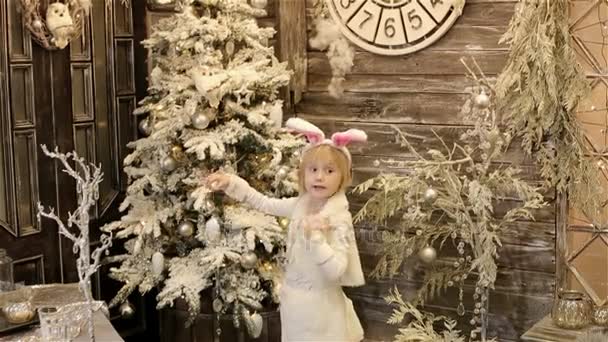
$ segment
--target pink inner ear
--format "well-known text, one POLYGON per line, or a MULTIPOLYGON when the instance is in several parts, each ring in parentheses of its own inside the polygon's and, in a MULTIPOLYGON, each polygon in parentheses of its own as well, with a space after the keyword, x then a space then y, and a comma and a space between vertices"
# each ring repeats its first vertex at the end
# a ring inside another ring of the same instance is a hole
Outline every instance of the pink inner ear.
POLYGON ((344 133, 336 133, 332 135, 332 139, 335 145, 340 146, 345 146, 351 141, 351 137, 344 133))
POLYGON ((306 134, 307 140, 311 143, 315 144, 317 143, 321 140, 321 136, 319 134, 311 132, 304 132, 305 136, 306 134))

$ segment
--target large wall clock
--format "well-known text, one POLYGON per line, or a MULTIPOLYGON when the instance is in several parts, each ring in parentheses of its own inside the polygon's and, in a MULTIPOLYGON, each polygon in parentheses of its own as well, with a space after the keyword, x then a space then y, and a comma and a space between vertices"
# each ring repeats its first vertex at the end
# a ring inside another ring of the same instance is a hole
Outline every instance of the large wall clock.
POLYGON ((342 33, 352 42, 362 48, 371 52, 383 55, 399 55, 408 54, 424 48, 436 41, 447 32, 461 13, 454 9, 453 0, 326 0, 332 17, 340 26, 342 33))

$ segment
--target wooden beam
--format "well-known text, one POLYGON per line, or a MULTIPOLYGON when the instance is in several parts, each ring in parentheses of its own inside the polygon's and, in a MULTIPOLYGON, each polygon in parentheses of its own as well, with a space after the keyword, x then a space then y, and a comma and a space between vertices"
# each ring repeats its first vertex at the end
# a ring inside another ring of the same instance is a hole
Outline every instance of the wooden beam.
POLYGON ((279 59, 288 63, 289 68, 294 72, 288 90, 286 101, 292 101, 291 105, 298 103, 302 97, 302 93, 306 90, 307 59, 306 2, 304 1, 278 1, 276 6, 279 32, 278 42, 279 54, 279 59), (288 96, 292 93, 292 97, 288 96))

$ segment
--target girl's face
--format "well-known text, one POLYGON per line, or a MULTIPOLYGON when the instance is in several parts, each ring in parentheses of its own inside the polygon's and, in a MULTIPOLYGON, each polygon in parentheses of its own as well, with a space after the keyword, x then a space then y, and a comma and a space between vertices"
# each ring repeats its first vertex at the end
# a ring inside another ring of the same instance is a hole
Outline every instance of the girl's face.
POLYGON ((342 177, 337 166, 334 161, 324 158, 317 158, 306 163, 304 173, 304 183, 306 192, 316 199, 326 199, 334 195, 338 190, 341 184, 342 177))

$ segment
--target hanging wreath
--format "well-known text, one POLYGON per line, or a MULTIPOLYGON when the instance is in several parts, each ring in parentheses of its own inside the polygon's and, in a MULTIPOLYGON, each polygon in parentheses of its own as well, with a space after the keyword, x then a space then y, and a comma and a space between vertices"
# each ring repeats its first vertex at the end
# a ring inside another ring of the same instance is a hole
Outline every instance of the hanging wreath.
POLYGON ((67 0, 64 2, 55 2, 48 5, 44 19, 40 12, 40 0, 20 0, 23 22, 25 26, 31 33, 32 38, 40 44, 44 48, 49 50, 62 49, 66 47, 72 39, 77 38, 81 33, 84 18, 88 15, 92 5, 91 0, 67 0))

